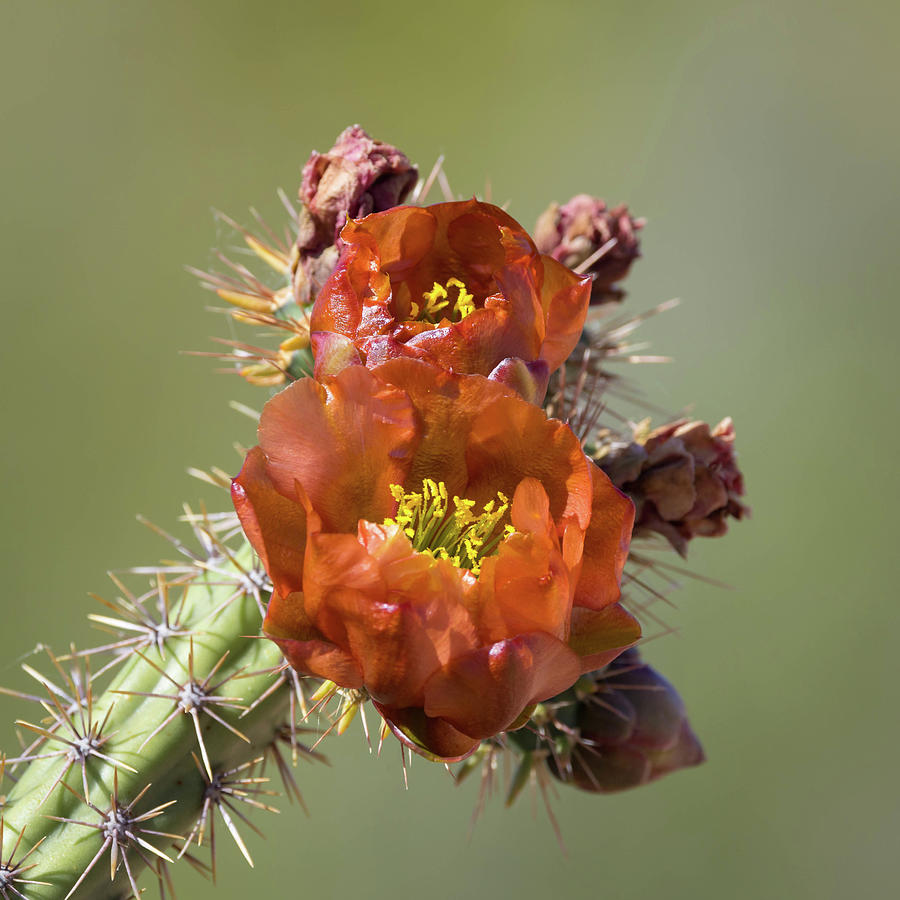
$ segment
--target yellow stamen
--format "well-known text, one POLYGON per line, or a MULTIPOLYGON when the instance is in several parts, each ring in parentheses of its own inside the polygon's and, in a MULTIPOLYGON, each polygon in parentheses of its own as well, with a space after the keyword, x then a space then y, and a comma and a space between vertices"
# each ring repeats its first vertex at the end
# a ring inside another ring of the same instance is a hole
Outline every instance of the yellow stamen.
POLYGON ((480 513, 474 513, 475 501, 454 496, 451 504, 445 482, 424 479, 421 492, 405 492, 401 485, 392 484, 389 489, 398 506, 395 516, 385 519, 384 524, 399 526, 410 539, 416 550, 430 554, 433 558, 448 560, 458 567, 469 569, 475 576, 480 572, 482 559, 493 554, 503 539, 516 531, 510 523, 500 526, 509 509, 509 500, 502 492, 498 492, 496 498, 485 504, 480 513))
POLYGON ((458 321, 466 317, 475 310, 474 295, 468 292, 464 283, 455 277, 451 277, 444 286, 435 281, 431 290, 423 293, 422 298, 423 304, 412 301, 410 305, 410 319, 415 320, 423 320, 434 324, 441 319, 446 318, 458 321), (457 298, 451 302, 449 292, 450 288, 456 288, 458 292, 457 298))
POLYGON ((464 283, 457 278, 453 277, 447 281, 447 287, 457 287, 459 290, 459 295, 454 306, 455 310, 459 315, 461 320, 475 310, 474 299, 474 295, 468 292, 464 283))

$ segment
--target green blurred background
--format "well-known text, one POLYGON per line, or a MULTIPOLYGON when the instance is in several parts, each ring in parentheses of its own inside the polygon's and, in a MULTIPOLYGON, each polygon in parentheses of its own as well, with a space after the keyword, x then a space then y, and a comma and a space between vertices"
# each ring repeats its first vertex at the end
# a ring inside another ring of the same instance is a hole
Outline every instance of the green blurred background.
MULTIPOLYGON (((277 185, 295 193, 301 163, 355 121, 427 167, 442 152, 454 190, 467 195, 491 180, 494 196, 529 226, 546 203, 584 190, 630 206, 650 220, 627 302, 635 312, 677 295, 685 304, 644 329, 657 351, 674 355, 676 364, 640 373, 658 403, 674 409, 693 402, 700 418, 734 417, 754 517, 720 541, 695 542, 692 567, 736 586, 731 592, 689 582, 667 618, 681 633, 649 645, 646 656, 678 684, 708 752, 708 764, 632 793, 602 799, 561 789, 555 808, 569 852, 562 857, 547 818, 524 798, 510 811, 496 799, 469 836, 475 784, 455 789, 441 768, 416 761, 404 791, 397 751, 375 760, 355 732, 326 746, 334 764, 300 771, 310 818, 293 809, 263 822, 268 840, 250 839, 256 871, 225 850, 217 894, 190 871, 178 873, 182 896, 432 897, 827 898, 895 896, 900 810, 895 760, 898 742, 895 511, 898 152, 897 6, 885 3, 771 2, 493 3, 155 2, 5 0, 0 15, 3 456, 2 569, 4 579, 1 681, 23 685, 17 660, 35 644, 88 640, 86 591, 107 593, 104 570, 157 560, 166 546, 134 521, 136 511, 169 526, 185 500, 225 501, 185 475, 187 465, 238 467, 231 443, 253 439, 248 421, 228 410, 228 399, 260 400, 253 390, 179 350, 212 348, 208 335, 228 333, 182 264, 207 265, 217 239, 211 205, 246 219, 250 204, 278 219, 277 185)), ((0 707, 10 722, 22 708, 5 699, 0 707)))

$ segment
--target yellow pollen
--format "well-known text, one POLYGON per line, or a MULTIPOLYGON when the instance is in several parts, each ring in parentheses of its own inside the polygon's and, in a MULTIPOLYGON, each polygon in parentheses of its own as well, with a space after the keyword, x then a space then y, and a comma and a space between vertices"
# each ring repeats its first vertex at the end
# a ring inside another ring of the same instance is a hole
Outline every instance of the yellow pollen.
POLYGON ((423 304, 411 302, 410 315, 411 320, 423 320, 434 324, 444 318, 459 321, 475 311, 474 295, 468 292, 464 283, 455 277, 451 277, 444 286, 435 281, 431 290, 423 293, 422 298, 423 304), (457 288, 458 296, 451 303, 449 289, 457 288))
POLYGON ((450 560, 456 567, 468 569, 475 575, 480 573, 482 559, 495 553, 501 541, 516 530, 510 524, 500 525, 509 510, 509 500, 502 492, 498 492, 496 498, 485 504, 480 513, 474 511, 474 500, 454 496, 451 503, 445 483, 424 478, 421 492, 405 492, 401 485, 390 485, 391 493, 398 505, 395 515, 385 519, 384 524, 399 526, 409 538, 415 550, 430 554, 433 558, 450 560))

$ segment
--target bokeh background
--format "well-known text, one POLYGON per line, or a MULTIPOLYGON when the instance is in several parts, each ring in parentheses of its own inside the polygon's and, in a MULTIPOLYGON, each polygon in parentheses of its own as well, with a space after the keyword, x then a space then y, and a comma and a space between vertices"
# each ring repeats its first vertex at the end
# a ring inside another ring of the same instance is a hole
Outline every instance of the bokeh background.
MULTIPOLYGON (((169 526, 185 499, 224 503, 184 473, 187 465, 238 467, 231 443, 253 439, 247 421, 227 408, 229 398, 260 401, 250 388, 179 351, 213 349, 208 336, 228 332, 182 264, 206 265, 218 240, 211 205, 245 219, 250 204, 278 219, 277 186, 295 192, 302 163, 353 121, 402 148, 425 169, 443 152, 454 191, 470 195, 490 179, 494 197, 528 225, 546 204, 584 190, 630 206, 650 220, 626 301, 635 312, 677 295, 684 305, 647 325, 644 335, 677 362, 639 374, 654 399, 673 410, 691 403, 701 418, 734 417, 754 517, 720 541, 694 542, 693 569, 735 585, 730 592, 689 581, 666 618, 680 633, 648 645, 647 658, 677 682, 710 762, 630 794, 601 798, 561 789, 554 806, 569 853, 563 857, 544 813, 525 797, 510 811, 497 798, 470 832, 476 785, 454 788, 441 768, 416 761, 404 791, 397 752, 371 758, 356 732, 326 745, 333 764, 300 771, 310 817, 293 809, 262 822, 268 840, 250 839, 256 870, 224 851, 217 893, 190 871, 178 873, 182 896, 457 897, 828 898, 895 896, 898 844, 896 522, 898 193, 897 6, 881 2, 574 2, 330 3, 6 0, 0 13, 0 264, 2 268, 2 681, 22 685, 17 663, 35 644, 87 640, 88 589, 106 593, 105 570, 157 560, 166 547, 133 519, 136 511, 169 526)), ((0 706, 8 723, 22 710, 6 698, 0 706)))

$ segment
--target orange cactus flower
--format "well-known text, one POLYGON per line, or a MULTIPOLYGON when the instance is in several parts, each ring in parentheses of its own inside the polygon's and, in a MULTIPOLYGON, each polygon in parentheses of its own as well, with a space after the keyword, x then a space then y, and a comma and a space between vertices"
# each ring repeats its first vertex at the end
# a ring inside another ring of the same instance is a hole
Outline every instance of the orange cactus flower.
POLYGON ((296 670, 367 692, 395 734, 415 751, 435 759, 464 759, 484 739, 515 726, 532 705, 569 687, 581 674, 602 667, 640 637, 639 625, 617 600, 633 522, 633 505, 585 455, 573 431, 504 385, 481 376, 461 376, 417 360, 395 359, 372 369, 352 365, 321 383, 309 378, 296 382, 267 402, 259 425, 259 445, 250 451, 231 491, 243 527, 275 586, 263 627, 296 670))
POLYGON ((396 356, 424 359, 460 374, 488 375, 506 359, 518 359, 534 366, 536 380, 546 386, 546 378, 570 355, 582 331, 590 297, 590 277, 580 277, 548 255, 541 255, 524 229, 500 208, 473 199, 423 207, 402 206, 348 222, 340 235, 345 245, 338 265, 317 298, 311 316, 310 331, 337 334, 346 339, 316 347, 318 374, 332 370, 328 359, 337 346, 346 355, 348 344, 370 368, 396 356))

